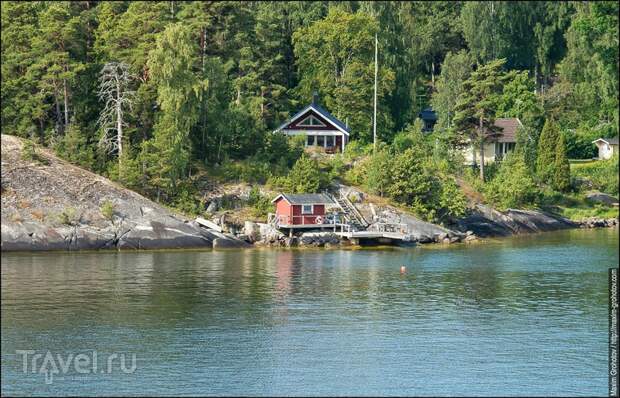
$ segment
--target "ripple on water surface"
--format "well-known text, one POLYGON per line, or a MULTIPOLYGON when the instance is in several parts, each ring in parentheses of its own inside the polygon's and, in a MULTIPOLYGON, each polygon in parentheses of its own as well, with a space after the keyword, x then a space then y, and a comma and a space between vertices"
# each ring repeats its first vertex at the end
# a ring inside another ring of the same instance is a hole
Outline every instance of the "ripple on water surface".
POLYGON ((618 264, 618 230, 578 230, 493 241, 483 245, 383 250, 279 250, 2 254, 2 394, 46 395, 97 394, 310 395, 598 395, 607 394, 607 268, 618 264), (50 351, 63 356, 96 350, 101 359, 112 353, 135 353, 138 360, 135 374, 59 374, 49 386, 41 374, 24 374, 18 350, 50 351), (400 275, 399 266, 407 265, 407 273, 400 275))

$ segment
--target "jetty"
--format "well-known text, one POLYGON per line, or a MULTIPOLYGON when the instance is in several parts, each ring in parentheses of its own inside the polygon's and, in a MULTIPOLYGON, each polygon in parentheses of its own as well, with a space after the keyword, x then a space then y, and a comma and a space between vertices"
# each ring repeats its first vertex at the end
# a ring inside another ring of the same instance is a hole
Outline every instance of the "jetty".
POLYGON ((301 194, 280 194, 271 202, 275 204, 276 212, 268 214, 268 224, 281 231, 288 232, 288 236, 293 236, 294 231, 303 230, 307 231, 329 232, 358 244, 360 240, 369 241, 376 241, 380 243, 389 243, 395 241, 409 242, 413 240, 407 224, 401 223, 369 223, 365 218, 348 198, 348 193, 339 190, 336 196, 329 193, 301 194))

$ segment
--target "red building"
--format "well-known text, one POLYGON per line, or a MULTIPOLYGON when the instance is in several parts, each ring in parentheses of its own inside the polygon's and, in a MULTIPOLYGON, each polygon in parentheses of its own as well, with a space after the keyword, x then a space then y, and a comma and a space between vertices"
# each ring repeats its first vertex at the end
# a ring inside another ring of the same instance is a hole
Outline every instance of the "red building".
POLYGON ((325 109, 318 104, 317 97, 315 93, 312 103, 304 108, 283 124, 274 131, 279 132, 290 136, 299 135, 306 136, 305 147, 321 148, 327 153, 343 152, 345 147, 348 142, 350 129, 344 124, 333 116, 325 109))
POLYGON ((276 210, 274 222, 278 227, 287 228, 310 228, 323 226, 327 224, 333 224, 326 219, 326 208, 335 205, 335 202, 328 196, 324 194, 280 194, 271 202, 275 204, 276 210))

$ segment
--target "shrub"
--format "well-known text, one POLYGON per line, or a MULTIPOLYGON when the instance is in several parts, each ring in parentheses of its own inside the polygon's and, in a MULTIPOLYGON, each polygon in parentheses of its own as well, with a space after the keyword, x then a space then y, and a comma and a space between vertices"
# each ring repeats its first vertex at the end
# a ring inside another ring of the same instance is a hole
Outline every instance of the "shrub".
POLYGON ((348 170, 343 175, 345 182, 352 185, 356 185, 360 186, 366 184, 367 172, 369 165, 370 161, 370 157, 366 157, 366 158, 356 161, 354 165, 348 170))
POLYGON ((521 207, 535 202, 539 193, 535 183, 531 177, 528 169, 522 156, 513 153, 506 156, 506 158, 502 161, 497 174, 484 188, 484 192, 486 196, 490 201, 501 209, 516 207, 521 207))
POLYGON ((45 165, 50 164, 48 160, 39 154, 35 144, 30 140, 24 139, 21 151, 21 158, 28 161, 32 161, 39 164, 45 165))
POLYGON ((75 208, 71 207, 66 207, 58 216, 59 221, 61 224, 68 225, 74 225, 78 223, 79 218, 77 215, 77 211, 75 208))
POLYGON ((552 183, 554 176, 555 167, 556 149, 560 135, 557 125, 549 118, 545 123, 539 139, 539 143, 537 153, 536 172, 541 181, 548 184, 552 183))
POLYGON ((290 182, 287 176, 271 176, 267 181, 266 185, 271 188, 280 190, 282 189, 286 189, 290 186, 290 182))
POLYGON ((250 191, 248 200, 248 204, 252 207, 252 214, 256 217, 266 217, 271 210, 272 206, 271 200, 267 197, 262 195, 257 187, 253 187, 250 191))
POLYGON ((105 201, 104 201, 100 208, 100 211, 103 217, 107 220, 112 221, 115 213, 115 207, 112 201, 107 200, 105 201))
POLYGON ((381 149, 369 158, 366 169, 364 170, 365 184, 364 182, 365 187, 375 194, 382 196, 386 193, 392 181, 391 176, 392 176, 393 156, 385 149, 381 149))
POLYGON ((438 215, 439 220, 442 221, 446 218, 459 218, 465 215, 467 211, 467 199, 456 183, 452 178, 445 178, 442 182, 438 206, 439 208, 438 215))
POLYGON ((352 160, 359 157, 371 154, 373 150, 373 144, 364 144, 358 140, 356 141, 352 141, 346 144, 344 153, 344 157, 348 160, 352 160))
POLYGON ((268 180, 272 173, 271 174, 272 165, 266 162, 261 161, 257 158, 251 158, 240 161, 233 161, 227 160, 223 161, 221 165, 214 170, 214 174, 220 176, 224 181, 231 182, 243 182, 264 184, 268 180))
POLYGON ((401 131, 396 134, 391 145, 394 151, 398 153, 414 146, 423 146, 425 150, 430 151, 430 146, 427 141, 427 138, 422 131, 423 125, 421 119, 417 118, 413 124, 408 125, 401 131))
POLYGON ((325 173, 326 177, 328 183, 335 179, 341 178, 344 174, 346 168, 342 154, 337 154, 327 159, 325 166, 327 173, 325 173))
POLYGON ((201 211, 201 205, 199 200, 195 196, 194 192, 192 188, 187 186, 179 186, 173 202, 173 206, 181 212, 188 215, 197 216, 201 211))
POLYGON ((297 161, 291 170, 288 176, 288 188, 291 192, 300 193, 310 193, 317 192, 321 187, 321 173, 319 170, 318 163, 304 154, 297 160, 297 161))
POLYGON ((144 175, 142 171, 142 165, 139 157, 133 157, 131 153, 131 148, 127 146, 122 156, 121 163, 119 169, 119 162, 117 161, 110 162, 107 169, 107 174, 110 179, 121 182, 126 187, 136 189, 142 187, 144 184, 144 175))
POLYGON ((434 178, 426 173, 422 165, 423 155, 411 148, 402 153, 394 158, 392 172, 391 181, 386 190, 389 196, 401 203, 411 206, 419 215, 428 219, 434 217, 430 210, 434 207, 432 198, 433 188, 436 188, 434 178))
POLYGON ((566 153, 566 148, 564 136, 560 135, 557 146, 556 151, 556 156, 554 164, 553 187, 559 191, 566 192, 570 187, 571 178, 570 177, 570 167, 566 153))
POLYGON ((54 148, 58 156, 74 164, 90 169, 94 164, 94 151, 87 141, 86 136, 81 132, 77 123, 73 121, 69 124, 69 128, 63 137, 59 141, 55 143, 54 148))

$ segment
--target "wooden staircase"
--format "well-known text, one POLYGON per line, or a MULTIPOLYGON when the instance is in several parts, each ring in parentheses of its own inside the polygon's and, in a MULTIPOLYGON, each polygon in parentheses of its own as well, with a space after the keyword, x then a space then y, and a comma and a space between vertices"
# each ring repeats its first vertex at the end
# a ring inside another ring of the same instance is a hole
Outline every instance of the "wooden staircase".
POLYGON ((350 201, 347 197, 347 194, 345 194, 340 190, 338 196, 332 198, 339 206, 341 208, 353 231, 365 230, 369 225, 366 221, 362 215, 357 209, 350 201))

